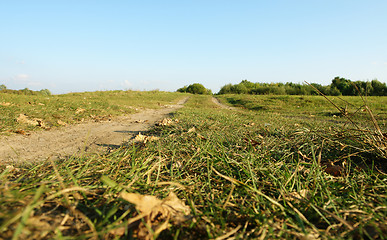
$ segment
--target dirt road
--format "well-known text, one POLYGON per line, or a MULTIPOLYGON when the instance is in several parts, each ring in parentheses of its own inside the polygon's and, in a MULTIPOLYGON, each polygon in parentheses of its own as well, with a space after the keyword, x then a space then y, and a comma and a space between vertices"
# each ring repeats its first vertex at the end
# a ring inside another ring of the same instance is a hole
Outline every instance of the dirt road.
POLYGON ((214 97, 212 97, 212 102, 219 106, 220 107, 224 109, 234 110, 237 108, 233 107, 232 107, 225 105, 219 101, 220 100, 214 97))
POLYGON ((175 105, 169 105, 159 109, 152 109, 126 116, 115 118, 110 121, 104 122, 92 122, 79 124, 53 130, 41 132, 35 132, 28 136, 23 135, 9 136, 0 136, 0 161, 5 162, 40 161, 49 158, 56 158, 63 157, 90 152, 102 151, 105 149, 119 147, 124 141, 128 141, 140 132, 146 131, 158 121, 166 117, 171 113, 182 107, 187 100, 187 97, 175 105))

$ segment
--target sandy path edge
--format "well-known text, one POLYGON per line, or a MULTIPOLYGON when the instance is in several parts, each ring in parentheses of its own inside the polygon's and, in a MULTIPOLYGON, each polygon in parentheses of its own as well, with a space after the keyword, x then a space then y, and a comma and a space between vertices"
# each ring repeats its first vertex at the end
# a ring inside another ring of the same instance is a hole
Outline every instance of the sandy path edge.
POLYGON ((175 105, 168 105, 160 109, 150 109, 137 113, 125 116, 119 117, 107 122, 90 122, 73 125, 63 128, 40 132, 35 132, 28 136, 21 135, 7 136, 0 136, 0 162, 11 162, 40 161, 49 158, 53 159, 80 154, 87 152, 96 152, 105 150, 110 147, 119 147, 124 141, 128 141, 140 132, 148 130, 152 126, 158 121, 166 117, 173 112, 182 107, 189 98, 184 98, 175 105))

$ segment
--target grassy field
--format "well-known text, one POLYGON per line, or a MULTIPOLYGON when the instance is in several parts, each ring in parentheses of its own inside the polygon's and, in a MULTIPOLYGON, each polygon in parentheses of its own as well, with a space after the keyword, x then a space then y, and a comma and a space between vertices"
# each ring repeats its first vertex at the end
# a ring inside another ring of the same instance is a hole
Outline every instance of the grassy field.
MULTIPOLYGON (((313 116, 322 117, 327 117, 340 116, 341 113, 328 101, 322 96, 313 96, 275 95, 221 95, 217 97, 222 100, 223 103, 244 108, 249 110, 253 110, 265 112, 275 112, 281 114, 291 114, 292 116, 296 113, 303 117, 313 116)), ((339 107, 345 109, 350 114, 354 114, 353 118, 367 119, 368 115, 364 108, 365 104, 361 97, 349 96, 327 96, 331 101, 339 107)), ((384 123, 387 118, 387 97, 379 97, 371 96, 364 99, 366 103, 372 110, 375 117, 384 123)))
MULTIPOLYGON (((157 140, 125 144, 121 148, 108 153, 79 158, 70 158, 33 164, 9 165, 2 164, 0 178, 0 239, 129 239, 134 238, 153 239, 267 239, 387 239, 387 201, 386 150, 385 139, 374 133, 374 125, 364 110, 363 103, 355 98, 344 98, 348 103, 340 105, 357 125, 349 124, 346 116, 320 97, 227 95, 219 97, 224 103, 240 107, 236 110, 221 109, 211 101, 211 96, 191 96, 185 107, 175 114, 173 123, 163 126, 157 126, 145 135, 161 137, 157 140)), ((382 133, 386 133, 385 116, 387 98, 368 98, 369 104, 378 119, 382 133)), ((339 103, 344 101, 335 99, 339 103)))
POLYGON ((137 91, 106 91, 104 92, 96 92, 74 93, 59 95, 46 96, 38 95, 21 95, 5 93, 0 93, 0 134, 7 134, 15 132, 40 130, 55 127, 59 127, 84 121, 94 121, 105 120, 112 117, 136 112, 144 108, 160 108, 160 106, 167 104, 176 103, 179 98, 182 98, 182 94, 156 91, 143 92, 137 91), (38 124, 26 124, 22 121, 16 121, 21 114, 26 115, 30 121, 36 119, 40 120, 38 124))

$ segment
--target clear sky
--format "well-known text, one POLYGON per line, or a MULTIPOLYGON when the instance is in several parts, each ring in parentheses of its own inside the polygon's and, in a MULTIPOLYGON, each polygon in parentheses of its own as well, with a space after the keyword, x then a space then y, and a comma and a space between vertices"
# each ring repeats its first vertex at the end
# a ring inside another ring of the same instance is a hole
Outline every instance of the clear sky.
POLYGON ((47 88, 55 93, 121 89, 174 91, 182 86, 198 82, 216 92, 225 84, 238 83, 244 79, 254 82, 291 82, 300 83, 305 80, 326 85, 336 76, 365 81, 375 79, 387 82, 387 0, 381 0, 264 0, 132 0, 0 0, 0 83, 12 89, 29 88, 35 90, 47 88))

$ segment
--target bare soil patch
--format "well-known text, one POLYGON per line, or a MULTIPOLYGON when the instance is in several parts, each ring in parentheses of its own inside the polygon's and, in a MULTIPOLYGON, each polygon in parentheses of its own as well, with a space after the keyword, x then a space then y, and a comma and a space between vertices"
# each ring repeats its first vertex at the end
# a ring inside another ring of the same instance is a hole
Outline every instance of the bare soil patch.
POLYGON ((102 122, 88 122, 43 132, 35 132, 28 136, 24 135, 4 136, 0 136, 0 161, 7 162, 40 161, 50 158, 57 158, 83 154, 93 152, 103 151, 109 148, 116 148, 122 145, 123 142, 128 141, 140 132, 146 131, 157 122, 183 106, 187 99, 185 98, 176 105, 167 105, 160 109, 150 109, 130 115, 115 118, 102 122))

